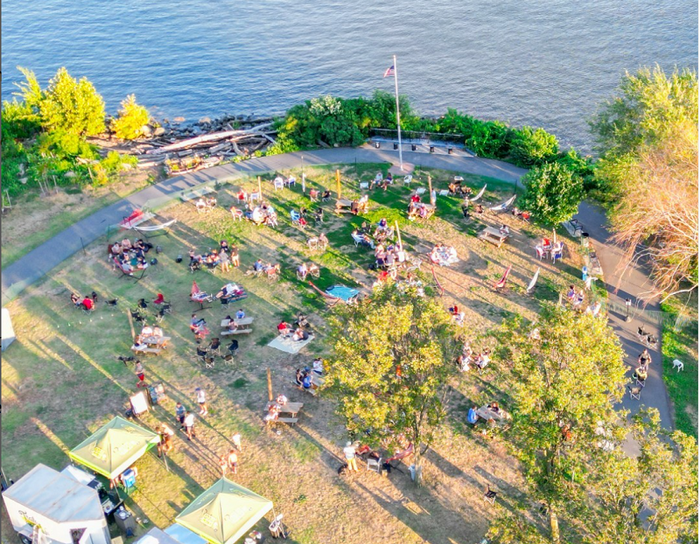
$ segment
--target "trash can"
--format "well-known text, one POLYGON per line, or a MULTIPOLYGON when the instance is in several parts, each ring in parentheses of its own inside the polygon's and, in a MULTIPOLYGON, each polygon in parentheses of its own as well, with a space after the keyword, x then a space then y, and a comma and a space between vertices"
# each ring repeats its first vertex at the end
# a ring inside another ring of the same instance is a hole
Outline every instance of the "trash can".
POLYGON ((581 235, 581 243, 584 248, 588 248, 589 246, 589 241, 590 235, 586 232, 582 232, 581 235))

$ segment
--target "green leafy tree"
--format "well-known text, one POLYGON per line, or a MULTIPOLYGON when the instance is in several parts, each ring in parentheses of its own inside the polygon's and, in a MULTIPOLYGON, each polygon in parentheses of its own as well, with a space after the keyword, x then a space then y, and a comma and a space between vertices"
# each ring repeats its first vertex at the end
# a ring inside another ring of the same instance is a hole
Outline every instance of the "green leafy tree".
POLYGON ((510 152, 513 159, 522 166, 527 167, 539 165, 555 158, 558 152, 558 142, 556 137, 541 128, 534 129, 528 126, 524 126, 520 130, 514 131, 512 136, 510 152))
POLYGON ((575 518, 583 541, 588 544, 603 542, 611 544, 656 544, 697 542, 698 528, 698 447, 695 439, 679 431, 668 432, 661 429, 658 411, 652 409, 641 411, 633 417, 628 429, 640 450, 639 456, 629 456, 620 448, 602 451, 592 458, 587 476, 585 500, 570 504, 571 516, 575 518))
POLYGON ((610 218, 615 235, 614 240, 624 248, 623 266, 641 259, 650 264, 656 286, 645 294, 645 298, 664 297, 697 289, 698 251, 698 90, 697 73, 687 70, 666 76, 660 68, 644 68, 634 75, 626 74, 615 97, 606 103, 593 123, 593 129, 598 138, 602 155, 596 167, 596 176, 602 189, 599 193, 610 203, 610 218))
POLYGON ((633 74, 627 72, 621 81, 616 96, 605 102, 591 122, 591 128, 598 141, 599 151, 605 156, 623 156, 642 147, 656 144, 674 133, 676 127, 690 124, 697 127, 698 119, 698 89, 697 72, 690 70, 674 71, 669 78, 657 64, 653 69, 646 67, 633 74))
POLYGON ((458 348, 453 321, 437 299, 418 296, 414 289, 402 294, 394 287, 388 287, 374 293, 372 298, 353 306, 343 307, 331 320, 334 349, 329 364, 326 386, 339 400, 339 413, 344 417, 349 432, 358 434, 370 429, 367 439, 371 445, 389 448, 406 447, 405 440, 414 445, 414 460, 418 482, 420 478, 421 450, 431 444, 435 432, 444 421, 446 414, 444 405, 448 379, 456 370, 455 360, 458 348))
POLYGON ((545 307, 536 323, 527 326, 521 321, 509 322, 501 333, 501 356, 513 365, 513 423, 508 434, 515 454, 521 461, 532 497, 547 506, 551 543, 561 542, 559 518, 570 500, 579 500, 576 494, 581 492, 575 478, 585 472, 587 462, 601 452, 601 432, 610 443, 622 440, 624 434, 616 433, 616 423, 620 415, 614 409, 614 404, 622 400, 625 380, 624 353, 616 336, 603 320, 551 305, 545 307), (536 328, 539 334, 533 338, 532 330, 536 328))
POLYGON ((545 224, 556 224, 570 219, 575 214, 584 195, 582 177, 573 175, 564 165, 557 163, 548 163, 530 170, 523 180, 526 191, 522 203, 522 207, 530 211, 537 220, 545 224))
POLYGON ((40 102, 39 107, 42 124, 48 131, 58 131, 83 137, 99 134, 105 130, 105 109, 103 99, 96 91, 92 83, 83 77, 78 81, 71 76, 65 68, 60 68, 56 74, 51 80, 40 102))
POLYGON ((122 139, 131 140, 139 137, 143 135, 143 127, 147 125, 150 117, 147 109, 143 106, 137 104, 135 96, 132 94, 127 96, 125 100, 121 102, 121 108, 118 113, 118 117, 112 120, 110 128, 118 138, 122 139))

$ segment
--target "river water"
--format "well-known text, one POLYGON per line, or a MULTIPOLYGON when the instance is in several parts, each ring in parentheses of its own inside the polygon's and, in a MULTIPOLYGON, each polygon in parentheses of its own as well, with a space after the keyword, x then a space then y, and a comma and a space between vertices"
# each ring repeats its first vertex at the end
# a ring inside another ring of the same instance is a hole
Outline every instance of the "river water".
POLYGON ((158 117, 184 116, 189 122, 226 113, 263 114, 280 113, 293 104, 321 94, 368 95, 377 88, 393 92, 393 78, 381 78, 397 54, 400 92, 408 96, 419 113, 440 114, 449 106, 482 118, 542 126, 558 135, 561 142, 589 150, 592 144, 586 121, 601 102, 612 93, 625 71, 656 63, 668 71, 675 66, 698 68, 698 0, 585 0, 500 0, 359 2, 279 0, 261 3, 248 0, 175 0, 167 3, 141 0, 83 0, 74 3, 63 0, 3 0, 2 7, 2 98, 12 97, 12 82, 22 79, 16 65, 33 69, 44 85, 60 66, 66 66, 73 76, 88 76, 106 100, 108 111, 115 112, 121 99, 131 92, 158 117))

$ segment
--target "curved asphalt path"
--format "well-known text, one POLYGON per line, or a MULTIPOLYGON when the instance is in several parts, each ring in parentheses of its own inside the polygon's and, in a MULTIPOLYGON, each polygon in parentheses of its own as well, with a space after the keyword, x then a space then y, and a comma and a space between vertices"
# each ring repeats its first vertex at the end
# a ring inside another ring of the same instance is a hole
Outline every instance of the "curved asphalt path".
MULTIPOLYGON (((148 206, 156 208, 178 197, 180 193, 204 183, 223 182, 271 171, 302 167, 302 157, 304 166, 337 164, 398 162, 398 151, 364 147, 314 150, 251 159, 241 163, 223 165, 171 178, 147 188, 111 205, 76 223, 15 262, 2 271, 2 303, 6 304, 30 285, 38 281, 52 269, 87 245, 104 235, 108 227, 115 225, 137 208, 148 206)), ((637 267, 626 271, 623 278, 618 266, 621 256, 620 250, 611 243, 604 211, 587 203, 582 203, 577 216, 594 243, 604 271, 610 304, 613 310, 609 312, 610 323, 620 338, 626 353, 628 366, 634 368, 637 356, 644 349, 636 340, 637 326, 644 322, 646 329, 661 338, 659 323, 649 318, 650 313, 638 311, 630 323, 625 322, 623 313, 615 313, 614 308, 624 305, 625 298, 632 298, 636 307, 638 298, 649 290, 650 284, 646 272, 637 267)), ((403 152, 404 160, 417 166, 435 168, 491 177, 516 184, 527 170, 503 162, 469 156, 449 155, 441 150, 434 154, 423 152, 403 152)), ((659 410, 664 427, 673 428, 670 404, 662 378, 660 352, 651 353, 653 360, 641 402, 659 410)), ((626 396, 622 406, 635 413, 641 403, 626 396)), ((645 310, 658 310, 657 305, 650 305, 645 310)), ((627 449, 634 454, 634 444, 629 444, 627 449)))

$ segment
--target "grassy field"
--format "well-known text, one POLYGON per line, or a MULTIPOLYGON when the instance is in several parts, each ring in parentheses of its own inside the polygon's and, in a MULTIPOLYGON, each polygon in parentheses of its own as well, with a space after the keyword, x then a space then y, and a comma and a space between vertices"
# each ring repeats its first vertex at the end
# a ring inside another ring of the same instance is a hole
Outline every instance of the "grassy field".
MULTIPOLYGON (((532 248, 545 231, 509 216, 486 215, 469 221, 462 218, 457 197, 438 197, 436 216, 427 221, 408 222, 405 211, 410 191, 425 184, 426 171, 416 172, 413 185, 372 191, 369 212, 363 217, 333 215, 334 201, 312 205, 298 187, 275 192, 266 175, 263 191, 278 212, 281 221, 277 230, 232 220, 228 210, 239 187, 224 185, 218 193, 219 208, 199 215, 192 204, 179 204, 162 212, 162 218, 179 220, 171 234, 152 239, 163 251, 140 283, 120 276, 106 261, 106 239, 89 246, 87 254, 78 254, 8 305, 18 339, 2 356, 3 470, 16 480, 40 462, 61 470, 68 462, 66 452, 115 415, 124 413, 137 382, 133 369, 116 358, 130 353, 131 335, 127 313, 142 296, 151 301, 159 291, 173 304, 174 314, 162 322, 165 334, 172 337, 171 346, 159 356, 142 357, 148 382, 163 382, 169 399, 141 418, 142 425, 153 428, 161 421, 172 422, 175 401, 194 408, 194 388, 203 387, 209 396, 209 415, 197 421, 198 438, 191 443, 178 434, 167 470, 154 454, 139 460, 139 489, 129 501, 129 507, 161 528, 168 526, 185 506, 219 477, 217 458, 231 447, 230 438, 235 431, 243 435, 243 452, 236 481, 271 499, 293 531, 291 542, 365 543, 381 542, 473 544, 481 539, 496 511, 481 498, 487 484, 500 490, 499 501, 506 508, 530 509, 522 493, 523 479, 500 437, 488 439, 465 428, 466 406, 497 399, 508 408, 509 375, 506 367, 493 362, 483 374, 462 375, 451 384, 449 419, 436 444, 425 454, 424 486, 414 488, 405 469, 385 477, 363 470, 358 475, 338 477, 337 470, 347 434, 330 398, 312 397, 290 386, 295 369, 330 350, 324 339, 325 319, 331 309, 310 285, 296 280, 295 269, 299 261, 315 262, 321 265, 320 290, 337 283, 356 286, 368 294, 376 273, 367 269, 374 260, 371 250, 354 247, 350 234, 355 225, 385 217, 400 224, 404 244, 412 255, 424 257, 437 241, 455 246, 461 262, 449 268, 432 269, 425 261, 419 274, 426 285, 441 284, 445 307, 456 302, 467 311, 465 333, 477 348, 494 341, 483 334, 516 313, 532 319, 543 300, 556 300, 560 291, 577 279, 582 260, 571 240, 564 263, 538 262, 532 248), (200 313, 216 337, 219 319, 241 307, 255 319, 253 334, 238 338, 241 345, 234 363, 207 369, 197 362, 188 319, 197 306, 188 299, 193 279, 203 289, 213 293, 230 280, 242 284, 249 297, 231 306, 216 305, 200 313), (299 355, 290 355, 266 346, 276 335, 275 326, 280 318, 290 319, 299 309, 308 313, 317 337, 299 355), (263 427, 262 418, 267 396, 266 369, 271 369, 274 393, 284 392, 291 400, 305 402, 298 425, 276 432, 263 427), (241 267, 227 272, 188 271, 187 253, 191 247, 203 253, 224 238, 240 247, 241 267), (302 231, 290 223, 288 210, 323 205, 327 221, 302 231), (282 264, 283 274, 280 282, 248 278, 243 273, 258 257, 282 264), (101 304, 91 316, 71 307, 70 292, 90 293, 94 289, 103 300, 118 298, 118 307, 101 304), (499 249, 475 237, 487 225, 499 226, 505 221, 510 227, 514 238, 499 249), (324 231, 331 242, 325 254, 307 250, 306 238, 324 231), (510 263, 513 267, 507 289, 499 294, 491 287, 510 263), (524 292, 538 265, 542 271, 533 296, 524 292)), ((359 181, 372 179, 379 168, 386 172, 389 164, 342 167, 343 197, 359 194, 359 181)), ((499 203, 512 194, 512 185, 465 174, 465 182, 477 189, 487 182, 486 203, 499 203)), ((306 169, 308 188, 335 188, 333 168, 306 169)), ((433 187, 444 189, 452 173, 432 170, 433 187)), ((3 522, 2 537, 15 541, 11 528, 3 522)), ((240 183, 250 191, 258 185, 254 179, 240 183)))
POLYGON ((677 429, 698 438, 698 329, 697 296, 693 295, 689 300, 686 295, 682 300, 678 297, 669 298, 662 306, 662 310, 665 314, 663 323, 662 338, 663 373, 665 383, 675 411, 674 418, 677 429), (684 362, 684 369, 681 373, 673 369, 672 362, 675 358, 684 362), (680 314, 682 319, 677 319, 680 314))
POLYGON ((12 209, 3 215, 1 265, 3 269, 76 222, 115 202, 145 187, 152 182, 147 172, 135 172, 126 176, 119 182, 108 187, 60 188, 57 194, 42 197, 39 192, 33 191, 12 200, 12 209))

